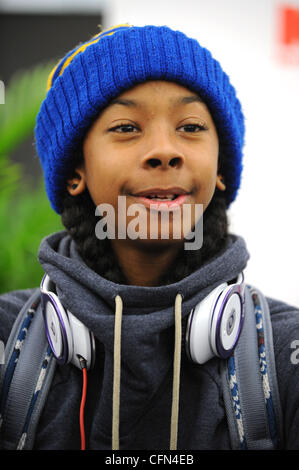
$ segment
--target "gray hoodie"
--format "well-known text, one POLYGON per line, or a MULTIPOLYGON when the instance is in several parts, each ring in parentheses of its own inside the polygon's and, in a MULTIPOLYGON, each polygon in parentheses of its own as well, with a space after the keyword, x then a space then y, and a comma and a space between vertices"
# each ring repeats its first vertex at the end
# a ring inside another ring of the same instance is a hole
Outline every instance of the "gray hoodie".
MULTIPOLYGON (((150 450, 169 449, 171 421, 175 327, 175 302, 177 294, 182 294, 182 317, 184 321, 193 308, 219 284, 233 280, 246 268, 249 257, 244 240, 234 235, 229 236, 224 250, 193 273, 176 283, 159 287, 146 287, 121 285, 108 281, 87 267, 79 255, 72 238, 64 231, 51 235, 42 240, 39 252, 39 260, 44 270, 55 284, 61 302, 93 332, 96 340, 96 360, 94 368, 88 372, 88 388, 86 406, 86 440, 88 449, 111 449, 113 393, 115 298, 118 294, 122 300, 123 312, 121 327, 120 408, 119 423, 120 449, 146 449, 150 450)), ((203 365, 196 365, 189 361, 182 346, 179 396, 178 449, 222 450, 231 448, 222 392, 219 363, 215 357, 203 365)), ((82 388, 82 372, 72 365, 58 366, 38 429, 34 449, 80 449, 79 412, 82 388)), ((272 319, 277 370, 284 420, 284 449, 299 449, 299 366, 291 357, 293 340, 299 340, 299 310, 273 299, 268 299, 272 319)), ((15 318, 22 305, 35 289, 28 289, 8 293, 0 296, 0 340, 6 341, 15 318)))

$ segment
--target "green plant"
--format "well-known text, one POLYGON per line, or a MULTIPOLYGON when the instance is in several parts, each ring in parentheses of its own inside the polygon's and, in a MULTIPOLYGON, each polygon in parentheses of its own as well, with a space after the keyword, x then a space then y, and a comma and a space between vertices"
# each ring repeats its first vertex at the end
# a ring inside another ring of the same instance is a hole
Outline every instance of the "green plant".
POLYGON ((38 249, 42 238, 51 233, 63 229, 60 218, 51 208, 46 195, 42 178, 34 184, 34 189, 23 177, 23 168, 21 164, 13 163, 10 157, 23 140, 32 135, 38 110, 45 95, 45 82, 53 64, 40 64, 30 70, 20 71, 16 74, 6 88, 5 93, 5 105, 0 105, 0 293, 37 286, 40 282, 43 271, 37 259, 38 249))
POLYGON ((0 155, 11 155, 20 143, 31 134, 34 128, 36 116, 46 93, 46 86, 47 78, 54 63, 39 64, 28 70, 20 70, 15 73, 8 84, 5 89, 5 104, 0 106, 0 155))

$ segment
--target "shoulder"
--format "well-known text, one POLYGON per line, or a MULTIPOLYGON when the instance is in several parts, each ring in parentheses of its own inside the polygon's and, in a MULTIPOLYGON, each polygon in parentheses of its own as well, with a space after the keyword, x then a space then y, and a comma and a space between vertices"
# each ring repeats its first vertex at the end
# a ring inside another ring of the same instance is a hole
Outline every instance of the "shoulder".
POLYGON ((294 340, 299 340, 299 308, 288 304, 279 300, 267 297, 267 300, 269 307, 273 332, 274 346, 278 354, 282 348, 286 346, 290 347, 290 343, 294 340))
POLYGON ((266 297, 268 304, 270 309, 271 315, 281 315, 283 316, 289 312, 290 314, 295 313, 299 314, 299 307, 294 306, 279 300, 270 297, 266 297))
POLYGON ((30 297, 38 288, 31 288, 29 289, 19 290, 13 291, 0 295, 0 340, 6 343, 14 322, 18 314, 23 306, 30 297))
POLYGON ((285 449, 299 449, 299 436, 298 432, 299 424, 299 308, 271 298, 267 298, 271 317, 277 378, 283 415, 284 419, 285 445, 285 449))

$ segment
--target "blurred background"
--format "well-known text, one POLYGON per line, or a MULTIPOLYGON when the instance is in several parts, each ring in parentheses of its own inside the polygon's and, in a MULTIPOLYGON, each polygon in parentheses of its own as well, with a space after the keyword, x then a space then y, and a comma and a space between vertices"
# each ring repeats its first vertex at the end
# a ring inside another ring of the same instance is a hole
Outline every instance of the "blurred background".
POLYGON ((229 209, 230 231, 243 236, 246 241, 251 257, 245 272, 247 282, 255 285, 267 295, 299 307, 299 253, 298 244, 299 232, 298 209, 299 171, 298 118, 299 100, 299 0, 161 0, 142 1, 134 0, 42 0, 0 0, 0 293, 38 285, 42 273, 36 257, 41 238, 54 231, 63 229, 59 217, 50 208, 44 190, 40 165, 35 151, 33 133, 35 117, 45 93, 46 78, 53 64, 75 45, 88 39, 99 31, 99 24, 104 28, 126 22, 139 26, 147 24, 166 25, 178 29, 195 38, 212 53, 229 75, 241 101, 246 120, 246 141, 242 182, 238 197, 229 209))

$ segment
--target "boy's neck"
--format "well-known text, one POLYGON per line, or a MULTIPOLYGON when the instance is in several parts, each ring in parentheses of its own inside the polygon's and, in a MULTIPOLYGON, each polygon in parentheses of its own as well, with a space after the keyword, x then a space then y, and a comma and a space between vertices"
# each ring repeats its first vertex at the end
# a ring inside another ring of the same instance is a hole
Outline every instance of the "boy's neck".
POLYGON ((170 267, 177 256, 181 248, 179 244, 175 244, 172 246, 167 245, 154 248, 146 249, 144 245, 137 246, 134 242, 134 246, 127 240, 114 240, 112 244, 113 249, 119 264, 126 279, 129 285, 143 286, 150 287, 158 286, 160 278, 170 267))

